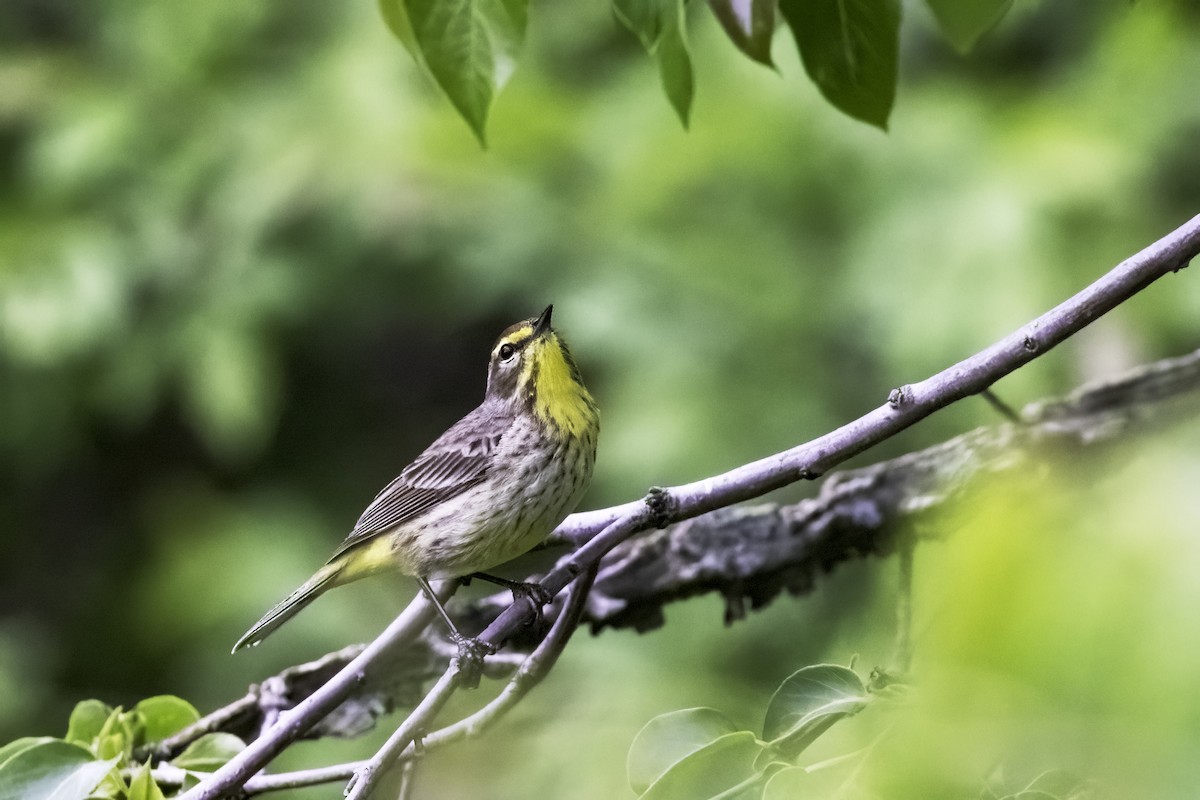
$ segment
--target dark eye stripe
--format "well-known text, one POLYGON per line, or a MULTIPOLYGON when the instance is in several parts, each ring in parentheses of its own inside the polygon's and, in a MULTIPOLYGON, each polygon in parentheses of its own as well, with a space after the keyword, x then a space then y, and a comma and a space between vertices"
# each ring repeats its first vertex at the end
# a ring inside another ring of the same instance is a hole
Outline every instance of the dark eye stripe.
POLYGON ((507 358, 506 348, 511 348, 512 352, 517 352, 523 349, 531 340, 533 336, 526 336, 518 340, 512 340, 503 342, 497 350, 497 354, 502 358, 507 358))

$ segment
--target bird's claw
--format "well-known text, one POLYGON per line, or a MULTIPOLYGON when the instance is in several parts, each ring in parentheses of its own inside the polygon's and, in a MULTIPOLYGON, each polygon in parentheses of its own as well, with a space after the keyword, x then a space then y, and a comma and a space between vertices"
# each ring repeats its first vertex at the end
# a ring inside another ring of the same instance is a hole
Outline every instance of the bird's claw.
POLYGON ((482 673, 484 658, 496 652, 496 647, 476 638, 468 638, 460 635, 453 638, 458 650, 453 663, 457 671, 459 684, 464 688, 476 688, 479 684, 482 673))
POLYGON ((462 579, 466 583, 472 578, 479 578, 507 588, 511 591, 515 603, 525 599, 529 603, 534 615, 533 625, 540 629, 544 623, 543 608, 553 602, 554 594, 538 582, 527 582, 515 581, 483 573, 475 573, 462 579))
POLYGON ((659 529, 665 529, 673 523, 678 512, 678 501, 672 496, 668 490, 660 487, 651 487, 648 492, 645 501, 650 513, 650 521, 659 529))
POLYGON ((553 602, 554 594, 538 583, 515 583, 510 587, 515 603, 524 599, 529 603, 535 616, 532 624, 540 628, 544 620, 543 608, 553 602))

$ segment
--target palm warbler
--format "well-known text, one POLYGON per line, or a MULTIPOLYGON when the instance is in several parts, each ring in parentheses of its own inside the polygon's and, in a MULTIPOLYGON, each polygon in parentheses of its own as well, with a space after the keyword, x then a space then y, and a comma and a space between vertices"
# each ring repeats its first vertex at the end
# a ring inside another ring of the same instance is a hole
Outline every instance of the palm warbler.
POLYGON ((314 576, 268 612, 235 645, 233 650, 256 644, 329 589, 388 569, 414 576, 438 610, 460 647, 468 641, 459 634, 429 585, 429 580, 477 576, 519 589, 523 586, 481 573, 525 553, 545 538, 578 504, 592 477, 599 426, 598 410, 567 347, 551 325, 551 305, 539 317, 514 324, 502 333, 491 352, 485 397, 481 405, 450 428, 412 462, 371 503, 331 558, 314 576))

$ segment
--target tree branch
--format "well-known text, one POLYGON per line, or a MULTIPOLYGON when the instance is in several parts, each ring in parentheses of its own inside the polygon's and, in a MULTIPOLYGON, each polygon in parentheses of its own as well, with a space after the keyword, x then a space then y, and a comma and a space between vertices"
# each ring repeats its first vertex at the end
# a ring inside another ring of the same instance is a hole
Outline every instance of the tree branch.
MULTIPOLYGON (((1164 275, 1181 269, 1200 252, 1200 216, 1126 261, 1075 296, 981 352, 921 382, 892 390, 885 404, 857 420, 811 442, 743 466, 714 477, 670 489, 653 491, 642 501, 588 514, 573 515, 560 528, 560 533, 581 544, 579 550, 559 562, 540 584, 553 595, 622 541, 647 528, 686 519, 754 497, 796 481, 813 478, 957 400, 976 394, 1048 350, 1164 275)), ((430 615, 428 606, 418 598, 365 650, 319 690, 288 713, 258 739, 206 781, 183 796, 188 800, 216 800, 241 786, 271 758, 349 695, 375 660, 399 643, 411 640, 430 615)), ((494 645, 501 645, 531 619, 533 612, 526 602, 511 604, 479 637, 494 645)))
POLYGON ((555 620, 548 635, 514 675, 505 688, 492 702, 473 714, 427 737, 424 744, 427 749, 443 746, 465 738, 481 734, 525 696, 547 675, 558 659, 582 618, 597 574, 597 565, 593 566, 573 584, 563 610, 555 620))
MULTIPOLYGON (((498 696, 476 713, 425 738, 422 748, 439 747, 470 736, 479 735, 519 702, 552 668, 579 623, 588 595, 596 576, 596 567, 592 566, 575 581, 563 610, 540 645, 534 650, 498 696)), ((348 800, 359 800, 367 797, 387 768, 404 754, 411 756, 414 751, 416 734, 431 722, 438 709, 458 686, 456 667, 452 665, 443 678, 439 680, 422 705, 418 706, 369 762, 357 771, 347 791, 348 800)))
MULTIPOLYGON (((625 542, 603 558, 600 581, 587 597, 585 615, 581 596, 572 588, 565 613, 572 618, 576 609, 591 622, 593 630, 631 626, 643 631, 661 625, 663 605, 714 590, 725 596, 727 621, 741 617, 748 599, 758 609, 783 590, 798 596, 814 586, 817 575, 850 558, 891 553, 897 544, 895 533, 912 530, 915 519, 966 493, 979 478, 1027 468, 1035 459, 1045 463, 1046 455, 1127 443, 1131 436, 1158 429, 1182 416, 1195 416, 1200 388, 1200 350, 1191 354, 1142 366, 1115 380, 1084 386, 1062 399, 1037 401, 1013 416, 1020 423, 980 429, 932 447, 860 469, 829 474, 818 497, 791 504, 722 509, 625 542)), ((420 692, 366 686, 310 731, 310 735, 352 736, 378 717, 376 709, 417 703, 420 692), (347 727, 331 725, 334 717, 358 721, 347 727)), ((173 754, 203 732, 253 730, 278 701, 269 699, 258 708, 259 688, 253 686, 250 693, 161 744, 155 751, 173 754)), ((521 669, 497 699, 475 714, 424 738, 427 752, 484 731, 500 710, 494 707, 543 659, 502 653, 487 659, 486 668, 521 669)), ((316 661, 286 670, 263 684, 282 683, 289 688, 272 696, 297 702, 363 649, 356 644, 316 661)), ((252 794, 347 780, 368 761, 251 778, 242 791, 252 794)), ((436 636, 426 636, 404 650, 406 676, 392 686, 424 686, 456 651, 436 636)), ((454 615, 469 628, 482 629, 510 604, 508 592, 500 592, 473 602, 454 615)), ((545 616, 555 624, 539 649, 552 645, 564 618, 551 607, 545 616)), ((155 772, 160 785, 177 785, 170 774, 155 772)), ((897 646, 897 669, 902 668, 906 647, 897 646)), ((553 662, 546 660, 537 681, 553 662)))
MULTIPOLYGON (((705 511, 743 501, 799 480, 815 478, 837 464, 895 434, 950 403, 990 388, 995 382, 1054 347, 1164 275, 1184 269, 1200 252, 1200 216, 1196 216, 1168 235, 1129 258, 1076 295, 991 346, 921 382, 893 389, 883 406, 818 439, 708 479, 677 487, 674 493, 688 495, 687 512, 698 507, 705 511)), ((573 514, 555 531, 557 536, 573 542, 588 541, 613 522, 643 507, 645 499, 600 510, 573 514)))
MULTIPOLYGON (((1114 381, 1085 386, 1063 399, 1034 402, 1023 410, 1021 423, 981 428, 926 449, 862 468, 829 474, 816 497, 785 505, 768 504, 722 509, 625 542, 606 556, 589 602, 587 618, 594 629, 632 627, 643 632, 663 624, 663 605, 707 592, 718 592, 725 598, 727 622, 744 616, 747 600, 753 609, 764 606, 783 590, 798 596, 813 588, 817 576, 845 560, 871 554, 889 555, 898 547, 897 535, 930 512, 961 496, 982 478, 1024 468, 1051 455, 1114 444, 1184 414, 1195 414, 1200 386, 1200 351, 1142 367, 1114 381)), ((509 604, 498 595, 482 599, 473 613, 490 620, 509 604)))
MULTIPOLYGON (((316 660, 288 668, 256 685, 250 686, 246 695, 214 711, 175 734, 135 753, 135 760, 167 760, 179 754, 192 742, 207 733, 217 731, 231 733, 247 741, 254 739, 277 721, 281 713, 292 708, 312 694, 365 649, 364 644, 354 644, 328 654, 316 660)), ((412 706, 424 695, 428 682, 456 652, 455 648, 434 635, 427 635, 416 641, 418 645, 391 652, 385 664, 380 664, 335 710, 313 725, 301 738, 312 739, 328 737, 353 738, 371 729, 379 717, 399 707, 412 706)), ((484 661, 484 676, 494 679, 506 678, 522 665, 526 657, 519 653, 498 653, 484 661)))
POLYGON ((348 800, 364 800, 382 777, 387 768, 413 743, 432 721, 460 684, 460 668, 455 660, 450 665, 418 705, 392 734, 384 745, 365 765, 355 772, 348 785, 345 794, 348 800))
MULTIPOLYGON (((322 686, 292 709, 281 714, 278 720, 242 751, 219 769, 207 780, 182 795, 187 800, 214 800, 234 792, 289 744, 299 738, 315 724, 330 713, 365 681, 368 667, 387 654, 398 644, 414 639, 433 617, 435 611, 422 593, 418 593, 402 613, 372 642, 322 686)), ((456 582, 443 581, 438 588, 439 599, 447 599, 456 587, 456 582)))

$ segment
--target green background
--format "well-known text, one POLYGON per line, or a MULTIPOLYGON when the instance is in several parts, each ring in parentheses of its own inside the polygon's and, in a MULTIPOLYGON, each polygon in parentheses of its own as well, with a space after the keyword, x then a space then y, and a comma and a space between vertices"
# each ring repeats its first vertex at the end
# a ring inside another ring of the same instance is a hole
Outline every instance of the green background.
MULTIPOLYGON (((150 694, 178 693, 206 712, 283 667, 375 635, 414 592, 409 580, 381 578, 330 594, 260 648, 233 658, 227 648, 256 617, 320 565, 369 500, 418 450, 480 400, 493 336, 550 303, 604 412, 597 475, 585 509, 633 499, 649 487, 700 478, 813 437, 880 404, 891 387, 923 378, 1005 335, 1200 211, 1200 11, 1189 0, 1021 2, 968 58, 955 54, 921 4, 905 4, 898 97, 888 135, 838 114, 805 77, 786 33, 774 40, 778 75, 737 55, 703 6, 692 9, 697 88, 691 133, 680 130, 650 62, 602 4, 534 3, 525 57, 492 112, 487 153, 387 31, 372 2, 20 0, 0 6, 0 738, 63 733, 71 705, 86 696, 128 706, 150 694)), ((1093 464, 1062 463, 1045 478, 998 487, 944 522, 950 541, 918 553, 917 674, 928 690, 900 721, 881 713, 827 744, 831 756, 883 739, 859 780, 885 796, 973 796, 998 770, 1017 783, 1047 767, 1070 768, 1125 795, 1180 797, 1197 784, 1200 647, 1195 636, 1198 434, 1193 429, 1093 464)), ((663 631, 581 636, 547 682, 486 740, 432 757, 420 780, 435 797, 623 797, 625 748, 655 713, 709 704, 752 726, 778 683, 802 664, 859 658, 867 669, 890 658, 892 562, 847 565, 804 600, 785 599, 727 630, 716 597, 671 608, 663 631)), ((1188 270, 1168 279, 996 388, 1015 405, 1197 346, 1200 292, 1188 270)), ((982 401, 967 401, 878 448, 866 461, 908 451, 997 419, 982 401)), ((300 744, 280 761, 292 769, 367 757, 371 741, 300 744)))

